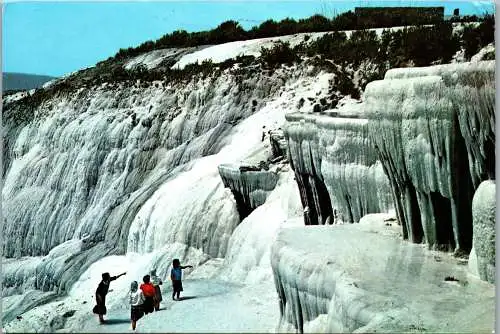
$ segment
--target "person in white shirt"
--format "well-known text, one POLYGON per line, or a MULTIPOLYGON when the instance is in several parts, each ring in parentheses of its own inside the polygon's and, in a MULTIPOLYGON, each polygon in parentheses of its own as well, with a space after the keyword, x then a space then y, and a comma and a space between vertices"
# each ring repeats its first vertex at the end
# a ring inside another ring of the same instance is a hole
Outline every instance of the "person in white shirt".
POLYGON ((135 330, 137 321, 144 315, 143 304, 145 300, 142 290, 138 289, 138 282, 134 280, 131 284, 130 291, 129 302, 131 306, 131 319, 132 329, 135 330))

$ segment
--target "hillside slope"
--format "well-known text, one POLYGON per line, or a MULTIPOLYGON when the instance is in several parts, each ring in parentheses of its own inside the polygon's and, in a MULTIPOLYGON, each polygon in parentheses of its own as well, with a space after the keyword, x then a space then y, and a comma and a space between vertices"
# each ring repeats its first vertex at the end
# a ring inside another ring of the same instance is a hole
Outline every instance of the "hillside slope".
POLYGON ((28 90, 42 87, 43 84, 51 80, 55 79, 55 77, 40 75, 10 72, 2 73, 2 91, 11 90, 28 90))

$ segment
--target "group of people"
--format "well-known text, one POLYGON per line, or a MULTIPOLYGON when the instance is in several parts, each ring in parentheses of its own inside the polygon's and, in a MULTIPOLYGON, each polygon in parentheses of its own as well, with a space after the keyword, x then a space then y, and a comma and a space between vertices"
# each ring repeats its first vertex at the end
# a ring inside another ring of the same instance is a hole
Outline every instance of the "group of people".
MULTIPOLYGON (((160 286, 163 282, 156 274, 156 269, 152 269, 151 275, 144 275, 143 282, 139 287, 138 281, 132 281, 130 286, 129 301, 131 308, 131 319, 132 329, 135 330, 137 321, 145 315, 160 310, 160 303, 162 300, 162 295, 160 286)), ((109 283, 126 274, 126 272, 116 276, 112 276, 108 273, 102 273, 102 282, 100 282, 96 291, 96 305, 92 311, 99 316, 99 323, 105 324, 103 317, 106 313, 105 299, 109 289, 109 283)), ((179 259, 173 259, 170 278, 172 282, 172 300, 180 300, 180 294, 183 290, 182 281, 182 269, 192 268, 192 265, 181 266, 179 259)))

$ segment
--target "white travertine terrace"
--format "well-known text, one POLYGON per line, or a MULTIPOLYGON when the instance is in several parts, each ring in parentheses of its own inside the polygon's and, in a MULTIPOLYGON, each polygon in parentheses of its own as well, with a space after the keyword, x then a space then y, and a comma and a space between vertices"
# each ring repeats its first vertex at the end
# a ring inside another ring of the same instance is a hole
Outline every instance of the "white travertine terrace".
POLYGON ((457 259, 445 254, 437 262, 435 254, 419 245, 401 242, 398 227, 388 226, 384 221, 386 214, 366 215, 359 224, 349 224, 330 226, 291 227, 280 231, 272 247, 271 258, 277 292, 280 298, 281 320, 279 330, 301 332, 353 332, 357 333, 388 332, 398 333, 416 331, 441 332, 485 332, 491 330, 494 323, 495 294, 492 285, 468 275, 466 266, 457 265, 457 259), (459 281, 446 281, 446 277, 452 277, 459 281))
POLYGON ((415 242, 425 241, 429 246, 446 247, 466 252, 470 251, 472 242, 471 203, 474 190, 483 179, 494 178, 494 125, 495 121, 494 108, 494 61, 444 65, 421 68, 393 69, 387 72, 385 79, 367 84, 364 107, 369 123, 369 136, 375 146, 389 178, 396 202, 396 211, 403 226, 404 236, 415 242))
POLYGON ((310 209, 314 209, 314 214, 322 218, 311 219, 311 224, 324 224, 329 215, 333 215, 332 223, 337 221, 350 222, 358 222, 361 217, 369 213, 386 212, 393 207, 389 183, 374 149, 371 145, 368 136, 368 120, 363 118, 352 118, 354 113, 338 111, 334 116, 297 113, 286 115, 287 121, 285 131, 289 144, 290 156, 290 162, 296 173, 296 178, 300 185, 303 200, 310 209), (322 189, 324 186, 327 191, 326 195, 322 189))

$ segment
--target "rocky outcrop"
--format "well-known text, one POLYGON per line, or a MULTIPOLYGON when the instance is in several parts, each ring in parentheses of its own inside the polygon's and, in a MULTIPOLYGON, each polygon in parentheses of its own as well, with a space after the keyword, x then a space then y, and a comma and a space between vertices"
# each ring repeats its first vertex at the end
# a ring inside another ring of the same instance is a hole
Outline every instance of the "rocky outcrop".
POLYGON ((296 178, 301 194, 303 205, 309 209, 305 211, 305 219, 306 225, 321 224, 339 222, 358 222, 361 217, 369 213, 384 212, 392 208, 392 201, 389 183, 375 150, 371 145, 368 136, 368 120, 344 110, 338 110, 332 115, 316 115, 300 113, 286 114, 287 121, 285 132, 288 143, 290 155, 290 163, 295 172, 296 178))
POLYGON ((279 178, 278 174, 272 171, 261 170, 259 167, 246 165, 223 164, 218 167, 224 186, 231 189, 236 201, 241 220, 248 216, 253 210, 264 203, 268 195, 275 187, 279 178))
POLYGON ((494 81, 494 60, 486 62, 444 65, 422 68, 395 69, 388 71, 384 80, 372 82, 366 87, 364 109, 370 121, 368 126, 369 136, 373 143, 391 183, 398 219, 402 223, 404 236, 414 242, 425 241, 429 246, 454 250, 464 254, 470 251, 472 244, 472 197, 475 189, 481 180, 494 176, 494 126, 495 122, 494 107, 495 86, 494 81))
POLYGON ((287 153, 287 148, 288 148, 286 139, 285 138, 284 133, 282 129, 277 129, 273 130, 269 130, 269 137, 271 148, 271 153, 272 159, 275 159, 281 157, 286 157, 287 153))
POLYGON ((473 221, 473 234, 474 254, 470 255, 476 257, 477 272, 480 278, 491 283, 495 284, 495 244, 496 202, 496 186, 495 181, 490 180, 481 183, 474 196, 472 205, 473 221))

